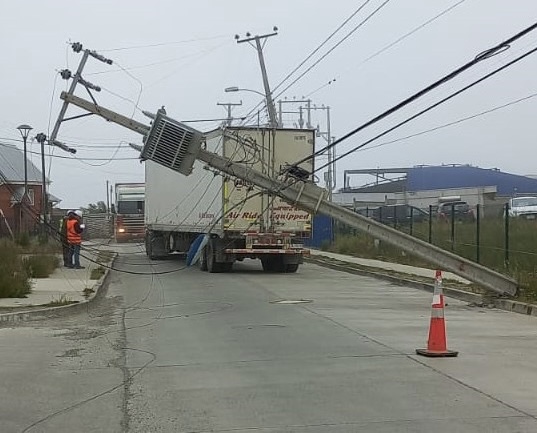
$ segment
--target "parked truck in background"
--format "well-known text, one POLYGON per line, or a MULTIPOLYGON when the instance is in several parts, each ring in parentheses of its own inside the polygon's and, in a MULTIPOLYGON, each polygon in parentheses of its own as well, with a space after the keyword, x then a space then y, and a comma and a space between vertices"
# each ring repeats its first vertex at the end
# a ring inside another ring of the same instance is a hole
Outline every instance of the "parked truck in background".
POLYGON ((529 219, 533 220, 537 219, 537 197, 533 196, 521 196, 511 198, 508 203, 508 213, 510 217, 517 217, 525 219, 529 219))
POLYGON ((123 242, 139 240, 143 240, 145 233, 144 219, 145 197, 145 185, 142 183, 120 183, 115 184, 114 203, 114 235, 116 242, 123 242))
MULTIPOLYGON (((186 177, 154 162, 147 160, 145 170, 146 199, 145 203, 146 251, 151 259, 162 258, 174 252, 186 253, 199 234, 210 234, 210 238, 201 255, 199 268, 213 272, 226 272, 231 270, 233 263, 247 258, 260 259, 264 271, 281 272, 295 272, 308 252, 303 245, 305 239, 311 237, 312 215, 285 202, 281 198, 262 193, 260 189, 239 179, 221 175, 197 160, 194 164, 193 172, 186 177)), ((303 129, 282 129, 247 127, 225 127, 206 134, 206 148, 234 161, 238 161, 275 178, 282 167, 314 153, 314 131, 303 129)), ((309 160, 299 166, 307 176, 313 169, 313 162, 309 160)))

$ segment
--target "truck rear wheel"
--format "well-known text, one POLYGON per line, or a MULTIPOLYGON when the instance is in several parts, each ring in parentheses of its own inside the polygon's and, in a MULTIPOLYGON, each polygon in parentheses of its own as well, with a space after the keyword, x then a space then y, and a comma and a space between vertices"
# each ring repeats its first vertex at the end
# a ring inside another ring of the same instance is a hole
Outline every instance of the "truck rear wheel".
POLYGON ((207 271, 210 273, 217 273, 222 272, 222 268, 221 263, 216 262, 216 256, 214 248, 214 244, 211 239, 211 241, 209 241, 205 249, 206 253, 206 259, 207 271))
POLYGON ((264 272, 274 272, 275 270, 275 262, 273 258, 271 257, 272 258, 267 258, 261 259, 262 267, 264 272))
POLYGON ((286 264, 285 267, 285 272, 288 273, 294 273, 298 270, 299 266, 299 264, 297 263, 295 264, 286 264))

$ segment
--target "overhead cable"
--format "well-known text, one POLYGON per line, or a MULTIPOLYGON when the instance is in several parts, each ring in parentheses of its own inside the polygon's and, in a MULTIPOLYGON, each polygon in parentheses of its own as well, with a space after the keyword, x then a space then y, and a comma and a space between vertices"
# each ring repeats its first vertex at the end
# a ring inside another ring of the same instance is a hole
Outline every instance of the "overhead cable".
MULTIPOLYGON (((452 93, 446 97, 422 110, 372 138, 361 144, 342 154, 337 156, 330 164, 324 164, 313 171, 315 172, 320 170, 337 161, 366 146, 381 137, 408 123, 418 117, 428 112, 451 99, 500 72, 536 52, 537 52, 537 47, 536 47, 519 56, 498 68, 458 90, 452 93)), ((336 140, 335 144, 343 140, 336 140)), ((326 147, 333 147, 331 144, 326 147)))
MULTIPOLYGON (((438 19, 445 15, 452 10, 466 1, 467 0, 459 0, 433 17, 424 22, 410 31, 406 33, 374 53, 366 58, 360 63, 356 66, 351 67, 347 69, 347 71, 361 66, 375 58, 401 42, 438 19)), ((335 82, 342 74, 337 75, 339 76, 333 78, 326 83, 322 85, 306 95, 305 98, 307 98, 335 82)))
MULTIPOLYGON (((344 135, 330 144, 313 153, 313 154, 294 163, 296 165, 318 156, 359 132, 396 112, 440 86, 450 81, 465 71, 471 68, 482 61, 487 59, 504 51, 509 48, 511 43, 523 37, 537 28, 537 23, 535 23, 520 32, 491 48, 486 50, 479 54, 473 59, 433 83, 368 121, 344 135)), ((533 52, 532 50, 501 67, 495 70, 492 75, 500 71, 524 58, 533 52)), ((488 74, 483 78, 473 83, 470 87, 487 78, 492 74, 488 74)), ((339 159, 344 156, 338 156, 339 159)), ((435 108, 436 104, 431 108, 435 108)))

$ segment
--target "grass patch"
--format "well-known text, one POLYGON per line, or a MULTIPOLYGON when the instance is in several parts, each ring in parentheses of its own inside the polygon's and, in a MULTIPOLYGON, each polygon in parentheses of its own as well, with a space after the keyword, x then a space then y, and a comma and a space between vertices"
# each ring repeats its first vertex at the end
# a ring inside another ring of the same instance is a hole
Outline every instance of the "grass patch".
POLYGON ((31 292, 31 285, 28 274, 20 254, 20 249, 14 242, 3 239, 0 242, 0 297, 6 298, 17 297, 24 297, 31 292))
MULTIPOLYGON (((520 286, 520 290, 517 299, 531 303, 537 301, 537 222, 513 218, 509 220, 508 239, 508 253, 506 257, 506 241, 505 220, 501 218, 485 218, 480 221, 480 231, 479 244, 477 240, 477 226, 475 222, 455 222, 453 236, 451 223, 434 220, 431 227, 432 244, 476 262, 479 253, 480 264, 516 279, 520 286)), ((370 236, 343 226, 337 228, 335 242, 327 249, 330 251, 367 258, 371 258, 427 268, 435 268, 430 263, 412 256, 411 254, 374 239, 370 236)), ((412 228, 412 235, 425 241, 429 240, 429 222, 415 223, 412 228)), ((410 234, 410 226, 403 226, 396 229, 410 234)))
POLYGON ((44 278, 49 277, 60 264, 60 260, 56 255, 44 254, 38 254, 29 256, 23 259, 24 266, 28 275, 32 278, 44 278))
POLYGON ((53 298, 52 301, 47 304, 49 306, 58 306, 69 305, 75 303, 77 303, 77 301, 73 301, 70 297, 65 294, 61 294, 58 299, 53 298))
POLYGON ((98 267, 92 269, 90 275, 90 279, 94 280, 98 280, 99 279, 105 274, 105 270, 102 266, 98 266, 98 267))

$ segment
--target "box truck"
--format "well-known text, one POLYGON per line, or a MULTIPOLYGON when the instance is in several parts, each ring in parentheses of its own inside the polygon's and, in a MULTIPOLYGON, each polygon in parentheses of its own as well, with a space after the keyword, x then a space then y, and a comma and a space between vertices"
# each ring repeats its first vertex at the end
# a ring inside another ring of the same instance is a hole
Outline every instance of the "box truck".
MULTIPOLYGON (((275 196, 268 195, 255 186, 220 173, 197 160, 189 177, 185 176, 147 159, 145 169, 145 203, 146 253, 152 259, 162 258, 176 252, 186 254, 199 234, 208 234, 209 239, 202 251, 199 262, 200 269, 212 272, 229 272, 234 262, 248 258, 260 260, 264 270, 271 272, 296 272, 308 250, 304 248, 304 240, 311 236, 312 215, 275 196)), ((314 150, 314 130, 302 129, 280 129, 256 127, 225 127, 206 133, 204 146, 210 151, 275 178, 285 166, 313 154, 314 150)), ((309 160, 296 167, 305 176, 310 178, 313 170, 313 161, 309 160)))

